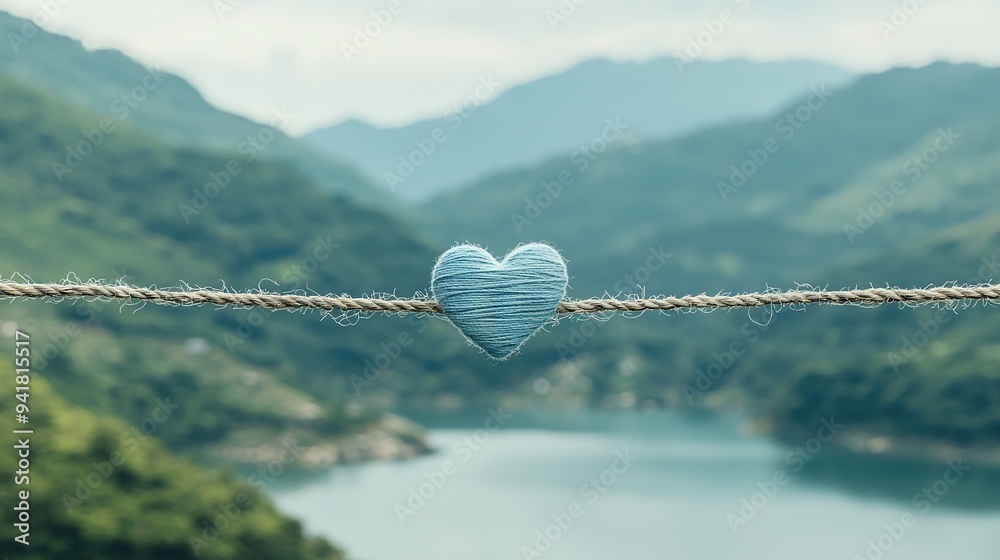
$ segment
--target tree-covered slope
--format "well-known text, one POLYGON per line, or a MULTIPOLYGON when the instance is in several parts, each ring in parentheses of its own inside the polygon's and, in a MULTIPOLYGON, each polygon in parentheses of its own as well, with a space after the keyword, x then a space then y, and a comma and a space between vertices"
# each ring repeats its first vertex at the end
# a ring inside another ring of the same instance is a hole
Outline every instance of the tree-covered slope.
MULTIPOLYGON (((263 491, 267 481, 259 477, 239 479, 201 470, 174 456, 144 430, 145 423, 130 424, 67 404, 51 387, 45 376, 35 373, 26 385, 29 424, 32 434, 15 434, 5 429, 0 439, 6 451, 0 459, 0 467, 11 476, 0 488, 0 499, 27 522, 19 528, 8 514, 1 530, 4 551, 16 558, 135 559, 263 559, 332 560, 344 556, 326 541, 304 535, 301 524, 278 513, 263 491), (26 533, 27 545, 14 541, 15 537, 26 533), (27 464, 17 465, 22 456, 27 464)), ((12 421, 15 414, 15 396, 14 350, 13 333, 4 333, 0 385, 6 397, 0 400, 0 413, 12 421)), ((155 417, 166 425, 173 421, 170 409, 162 409, 155 417)), ((294 457, 289 453, 290 462, 281 469, 294 468, 294 457)), ((152 415, 144 421, 154 423, 152 415)))
MULTIPOLYGON (((5 100, 0 122, 0 273, 6 279, 17 273, 39 281, 56 281, 67 276, 161 286, 196 285, 240 289, 311 290, 359 293, 386 286, 408 293, 426 287, 426 268, 436 252, 418 240, 417 233, 390 216, 361 208, 342 196, 325 193, 292 168, 193 148, 172 148, 126 128, 105 136, 77 166, 59 176, 65 148, 94 117, 22 85, 0 78, 0 96, 5 100), (203 206, 193 202, 196 192, 206 192, 206 177, 235 164, 242 169, 203 206), (375 251, 386 258, 367 258, 375 251)), ((159 436, 176 449, 223 442, 259 445, 292 428, 304 437, 327 438, 359 431, 375 418, 361 409, 347 407, 349 376, 362 371, 373 340, 396 333, 393 324, 368 321, 347 329, 319 317, 231 310, 180 309, 151 306, 140 309, 83 301, 55 306, 32 300, 5 304, 1 320, 13 321, 39 334, 43 359, 36 364, 71 402, 138 420, 148 413, 149 403, 168 394, 183 401, 182 413, 159 436)))
MULTIPOLYGON (((746 377, 733 386, 763 400, 764 417, 786 429, 797 429, 834 414, 868 434, 889 433, 929 436, 960 444, 976 443, 992 449, 1000 439, 1000 321, 996 305, 980 304, 973 306, 929 307, 917 309, 888 307, 875 310, 851 309, 824 309, 822 313, 784 314, 775 321, 782 328, 737 375, 746 377)), ((886 257, 846 266, 839 273, 865 279, 881 276, 901 285, 976 284, 1000 281, 1000 222, 995 217, 996 209, 984 209, 983 216, 939 229, 925 240, 889 253, 886 257)))
MULTIPOLYGON (((920 69, 899 69, 864 78, 843 91, 804 97, 768 119, 711 130, 673 141, 621 148, 602 154, 581 171, 565 159, 495 176, 422 206, 427 226, 442 239, 473 239, 501 252, 525 240, 547 240, 560 247, 570 262, 572 297, 628 293, 666 294, 794 288, 799 283, 828 288, 890 284, 904 286, 997 281, 997 212, 1000 207, 1000 113, 994 99, 1000 88, 1000 69, 938 63, 920 69), (767 145, 777 148, 746 167, 746 181, 732 181, 733 167, 761 156, 767 145), (559 188, 552 185, 566 169, 571 179, 559 188), (647 258, 667 253, 662 263, 647 258)), ((673 403, 681 406, 738 402, 761 415, 762 420, 788 434, 808 431, 822 415, 839 415, 861 431, 894 435, 931 435, 953 443, 1000 441, 996 412, 1000 407, 996 309, 981 306, 939 316, 936 309, 809 308, 687 315, 683 317, 648 316, 629 321, 558 326, 549 353, 566 361, 535 372, 548 380, 549 396, 576 397, 612 403, 673 403)))
MULTIPOLYGON (((347 163, 330 157, 309 144, 290 137, 284 131, 296 118, 295 111, 285 107, 274 107, 274 117, 261 124, 221 110, 208 103, 196 89, 183 79, 170 73, 144 67, 117 50, 86 50, 78 40, 45 31, 28 20, 0 11, 0 74, 34 86, 64 101, 111 120, 117 126, 127 126, 144 131, 164 142, 176 145, 199 146, 230 152, 240 150, 267 159, 289 162, 312 178, 314 182, 334 192, 345 193, 360 201, 386 205, 385 192, 366 180, 347 163)), ((94 118, 88 125, 96 128, 98 120, 94 118)))
POLYGON ((935 64, 921 69, 899 69, 860 79, 848 89, 807 95, 766 119, 714 129, 673 141, 616 147, 583 163, 557 158, 538 166, 495 175, 454 193, 433 199, 420 209, 426 226, 442 240, 471 239, 500 249, 540 238, 558 244, 574 265, 576 287, 590 291, 607 289, 653 246, 664 245, 682 270, 646 283, 653 292, 760 288, 761 284, 817 281, 810 273, 833 258, 866 258, 917 240, 920 235, 975 216, 996 205, 995 125, 1000 118, 992 93, 1000 89, 1000 70, 970 65, 935 64), (859 208, 878 202, 873 192, 890 190, 894 181, 900 181, 906 192, 852 242, 843 225, 857 223, 859 208))
MULTIPOLYGON (((22 84, 0 78, 0 93, 8 109, 0 114, 0 242, 0 273, 7 279, 17 272, 38 281, 56 281, 69 275, 164 287, 182 285, 360 295, 387 292, 403 297, 427 291, 431 267, 439 249, 421 240, 426 236, 391 215, 360 207, 344 196, 325 193, 292 167, 241 158, 240 154, 171 147, 131 129, 118 129, 59 180, 52 164, 64 162, 64 150, 95 117, 22 84), (234 161, 242 170, 216 191, 205 185, 224 171, 234 161)), ((291 428, 308 444, 380 427, 368 404, 389 408, 401 404, 487 400, 528 387, 537 369, 553 364, 552 344, 535 344, 516 362, 493 365, 443 320, 410 316, 343 317, 255 310, 172 308, 152 305, 122 308, 116 303, 18 301, 5 303, 2 317, 37 332, 52 355, 37 366, 69 401, 141 421, 150 403, 168 393, 183 398, 184 412, 159 435, 174 449, 262 446, 291 428)), ((410 432, 395 434, 406 442, 410 432)))

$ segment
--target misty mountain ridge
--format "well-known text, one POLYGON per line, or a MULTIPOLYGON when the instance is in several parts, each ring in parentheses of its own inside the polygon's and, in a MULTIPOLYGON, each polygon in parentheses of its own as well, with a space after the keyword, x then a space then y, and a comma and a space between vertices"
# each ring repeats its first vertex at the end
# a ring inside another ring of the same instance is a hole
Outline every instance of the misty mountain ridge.
POLYGON ((810 87, 822 83, 834 88, 850 82, 855 75, 840 68, 808 61, 766 62, 731 60, 716 62, 695 61, 679 66, 671 56, 640 62, 619 63, 604 59, 585 61, 565 71, 499 92, 501 85, 491 77, 481 77, 468 94, 440 118, 420 121, 403 127, 380 128, 355 119, 309 133, 303 138, 332 155, 357 163, 372 181, 392 190, 403 199, 420 202, 437 193, 453 190, 492 172, 525 165, 587 145, 600 133, 607 119, 619 119, 629 126, 629 136, 634 142, 676 137, 713 125, 767 115, 810 87))

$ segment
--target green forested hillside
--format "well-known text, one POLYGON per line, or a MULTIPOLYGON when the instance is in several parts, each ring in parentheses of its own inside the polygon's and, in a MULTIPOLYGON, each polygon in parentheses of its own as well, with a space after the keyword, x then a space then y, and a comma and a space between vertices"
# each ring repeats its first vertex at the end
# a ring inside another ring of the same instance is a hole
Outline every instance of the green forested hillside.
MULTIPOLYGON (((388 285, 410 293, 425 285, 426 265, 435 251, 418 241, 415 232, 387 215, 364 210, 342 196, 325 194, 290 167, 240 159, 238 155, 172 148, 125 128, 107 136, 60 181, 53 164, 63 162, 64 145, 73 143, 94 116, 63 105, 37 91, 2 78, 0 88, 5 107, 0 116, 0 253, 3 278, 18 273, 43 282, 68 277, 170 286, 181 283, 238 289, 318 290, 359 293, 388 285), (195 215, 182 212, 211 177, 234 163, 242 169, 195 215), (372 251, 387 255, 388 259, 365 259, 372 251)), ((358 430, 372 416, 346 407, 348 376, 362 370, 371 350, 369 339, 396 332, 392 324, 365 321, 350 330, 320 317, 151 307, 136 309, 83 301, 56 306, 20 301, 5 305, 3 321, 14 321, 37 334, 46 353, 36 366, 53 380, 62 395, 75 403, 141 420, 153 399, 170 394, 184 403, 180 416, 158 435, 178 449, 227 440, 257 445, 294 426, 306 434, 329 436, 358 430)))
MULTIPOLYGON (((618 406, 631 403, 695 405, 736 397, 791 430, 811 423, 796 414, 801 399, 778 397, 778 390, 814 379, 819 372, 857 371, 850 384, 858 406, 880 394, 886 368, 913 386, 914 394, 937 394, 929 380, 952 358, 922 351, 897 373, 886 358, 930 311, 815 309, 803 314, 784 311, 765 329, 737 313, 667 319, 654 316, 608 323, 565 321, 533 340, 516 361, 490 365, 439 320, 378 317, 345 329, 317 316, 146 307, 135 313, 112 306, 48 306, 22 301, 8 307, 10 317, 39 322, 55 339, 65 323, 81 324, 83 331, 56 359, 50 374, 70 395, 139 419, 159 388, 184 388, 199 420, 164 428, 164 440, 180 447, 214 441, 261 442, 261 434, 302 419, 312 404, 321 407, 325 419, 304 422, 317 433, 359 425, 348 402, 414 403, 529 391, 541 377, 550 384, 544 398, 618 406), (726 373, 691 400, 684 392, 714 363, 726 373), (206 355, 190 355, 184 341, 202 337, 212 348, 206 355), (805 356, 784 349, 786 341, 799 336, 829 344, 798 344, 805 356), (737 341, 747 350, 730 362, 725 353, 737 341), (403 333, 414 341, 406 347, 393 345, 403 333), (245 382, 259 375, 272 389, 245 382), (857 326, 870 324, 879 337, 857 326)), ((59 184, 46 153, 76 131, 80 116, 28 89, 7 82, 4 98, 20 109, 6 113, 5 141, 4 180, 18 206, 4 206, 6 274, 25 271, 37 279, 59 278, 72 271, 82 278, 127 276, 130 283, 172 285, 182 280, 195 284, 252 288, 264 277, 276 280, 275 290, 308 289, 359 294, 390 287, 403 296, 425 288, 435 249, 419 243, 420 234, 388 217, 362 211, 346 200, 319 194, 291 170, 254 162, 187 225, 177 208, 209 171, 223 169, 231 156, 165 148, 135 133, 115 134, 59 184), (308 260, 323 243, 337 245, 323 263, 308 260)), ((879 239, 908 223, 909 213, 873 224, 852 246, 839 225, 812 233, 804 210, 686 227, 684 214, 663 203, 661 212, 678 214, 676 226, 664 220, 662 233, 636 219, 614 228, 609 214, 591 221, 589 228, 608 237, 590 235, 589 252, 570 235, 538 235, 562 248, 570 259, 572 295, 586 297, 605 290, 637 293, 641 282, 657 294, 698 289, 754 289, 797 281, 838 285, 875 283, 918 284, 941 282, 977 273, 992 239, 987 192, 979 220, 967 219, 976 209, 971 205, 922 239, 879 239), (662 246, 663 266, 636 274, 662 246), (946 232, 963 251, 939 249, 946 232), (965 238, 980 240, 982 245, 959 244, 965 238), (891 244, 892 258, 879 255, 891 244)), ((965 121, 961 141, 905 195, 917 200, 936 200, 916 187, 939 184, 960 168, 982 170, 956 185, 979 191, 991 181, 989 123, 965 121)), ((943 421, 932 406, 901 407, 896 401, 881 408, 867 406, 859 422, 901 431, 935 422, 945 438, 993 438, 989 415, 943 421)), ((933 348, 952 338, 984 342, 949 370, 989 381, 995 373, 988 360, 990 316, 979 309, 963 313, 976 319, 942 326, 933 348)), ((484 213, 482 229, 440 235, 486 242, 499 253, 518 240, 490 230, 484 213)), ((608 154, 594 165, 617 165, 616 159, 651 154, 652 145, 641 154, 608 154)), ((872 169, 902 165, 905 154, 870 163, 872 169)), ((943 66, 924 69, 976 74, 976 68, 943 66)), ((911 147, 933 142, 934 128, 927 127, 927 136, 909 140, 911 147)), ((547 211, 575 202, 569 189, 547 211)), ((823 406, 843 406, 845 415, 853 405, 841 398, 823 406)), ((781 171, 775 159, 772 173, 795 177, 793 170, 781 171)), ((480 202, 453 216, 476 213, 480 202)), ((809 400, 806 411, 825 410, 809 400)), ((738 197, 715 206, 742 204, 738 197)), ((816 190, 827 197, 836 187, 816 190)))
MULTIPOLYGON (((613 148, 579 169, 569 160, 553 160, 533 168, 496 175, 459 192, 435 199, 420 209, 427 227, 442 239, 474 239, 500 252, 523 241, 546 240, 561 248, 570 262, 572 297, 627 293, 667 294, 793 288, 799 283, 832 288, 860 285, 928 285, 952 281, 978 283, 1000 279, 996 263, 1000 201, 1000 114, 992 93, 1000 89, 1000 69, 938 63, 920 69, 899 69, 863 78, 844 91, 810 95, 768 119, 719 128, 675 141, 613 148), (670 253, 662 267, 648 267, 651 250, 670 253), (733 168, 763 157, 747 166, 746 181, 732 180, 733 168), (563 186, 552 186, 565 170, 563 186)), ((784 309, 771 316, 767 310, 617 321, 581 332, 582 322, 556 338, 568 363, 544 373, 564 393, 587 393, 579 387, 620 395, 626 402, 670 402, 687 405, 738 401, 784 432, 809 429, 819 416, 837 414, 860 429, 893 434, 934 434, 949 442, 1000 441, 1000 372, 997 339, 1000 322, 995 310, 981 306, 937 317, 935 309, 784 309)))
MULTIPOLYGON (((30 380, 29 425, 34 434, 22 435, 5 430, 1 440, 6 450, 25 449, 30 466, 17 467, 18 455, 9 451, 0 458, 0 467, 13 478, 0 486, 0 499, 27 514, 27 530, 15 526, 12 520, 2 525, 3 549, 18 558, 133 559, 263 559, 334 560, 344 556, 325 541, 305 536, 299 522, 280 516, 261 490, 262 479, 248 480, 204 472, 169 454, 157 440, 146 436, 138 427, 66 404, 52 389, 44 376, 35 374, 30 380), (13 537, 27 532, 27 546, 15 542, 13 537)), ((0 385, 6 395, 14 395, 13 339, 3 339, 11 348, 0 353, 4 357, 0 385)), ((14 401, 10 397, 0 400, 0 412, 6 417, 14 417, 14 401)), ((161 415, 165 426, 173 420, 161 415)))
MULTIPOLYGON (((161 286, 196 285, 234 289, 362 294, 391 291, 405 298, 426 289, 437 249, 423 241, 421 233, 392 216, 359 207, 348 198, 324 193, 291 167, 242 159, 239 154, 171 147, 125 127, 106 137, 60 181, 52 164, 63 164, 66 144, 74 143, 96 116, 65 105, 43 93, 7 79, 0 79, 0 93, 7 109, 0 115, 0 222, 0 274, 7 278, 18 272, 37 281, 56 281, 67 276, 161 286), (234 161, 242 170, 203 205, 194 199, 234 161)), ((177 450, 228 444, 258 446, 293 426, 306 441, 357 431, 376 418, 357 402, 391 406, 403 402, 462 401, 476 394, 485 400, 529 385, 537 369, 555 363, 551 344, 539 344, 515 364, 492 365, 443 321, 431 318, 379 316, 371 319, 242 310, 186 309, 151 306, 132 308, 97 302, 51 305, 35 301, 15 301, 5 304, 3 321, 15 321, 39 335, 52 355, 36 365, 69 401, 138 420, 144 417, 150 403, 167 392, 183 399, 184 411, 158 435, 177 450)))
MULTIPOLYGON (((109 119, 118 126, 126 126, 141 130, 166 143, 184 146, 200 146, 230 152, 239 150, 265 159, 289 162, 312 178, 314 182, 334 192, 347 193, 359 201, 387 205, 386 191, 367 181, 347 163, 335 159, 284 133, 287 127, 299 117, 287 107, 274 107, 273 119, 260 123, 223 111, 209 104, 191 84, 176 75, 158 69, 146 68, 122 53, 114 50, 89 51, 77 40, 45 31, 27 20, 0 11, 0 32, 5 40, 0 43, 0 74, 34 86, 64 101, 109 119)), ((92 118, 90 127, 96 126, 97 120, 92 118)))
POLYGON ((820 95, 807 95, 767 119, 717 128, 674 141, 628 146, 611 142, 611 149, 586 160, 552 159, 539 166, 496 175, 461 191, 437 198, 420 208, 428 228, 442 240, 471 239, 499 248, 539 239, 556 243, 573 263, 577 288, 593 291, 613 286, 654 245, 675 252, 671 276, 658 276, 645 285, 655 291, 757 289, 761 284, 817 281, 811 274, 832 258, 878 256, 889 247, 916 242, 921 232, 933 235, 936 228, 970 218, 996 202, 997 190, 989 188, 995 175, 995 125, 1000 116, 991 93, 1000 87, 1000 71, 972 65, 935 64, 921 69, 900 69, 862 78, 841 93, 829 87, 820 95), (876 202, 872 191, 888 190, 895 179, 903 182, 908 192, 852 244, 842 228, 858 219, 858 207, 876 202), (950 127, 962 137, 925 170, 908 161, 932 147, 939 130, 950 127), (744 184, 733 186, 733 166, 752 170, 744 184), (940 221, 917 215, 923 209, 936 214, 940 221), (768 154, 763 146, 771 139, 777 150, 768 154), (972 197, 950 197, 956 188, 972 197), (554 186, 563 172, 568 186, 554 186), (748 154, 767 161, 756 165, 748 154), (778 243, 793 235, 794 243, 778 243), (921 172, 915 182, 913 168, 921 172))
MULTIPOLYGON (((776 319, 782 330, 742 369, 739 389, 749 389, 750 398, 761 398, 765 418, 784 429, 799 430, 809 421, 835 414, 869 433, 923 434, 960 444, 977 443, 992 447, 1000 440, 1000 320, 995 306, 982 304, 969 308, 880 309, 876 310, 824 309, 819 318, 789 312, 776 319)), ((900 285, 942 284, 952 282, 975 284, 1000 280, 1000 227, 995 208, 984 208, 981 217, 939 229, 931 238, 877 260, 846 266, 839 273, 867 279, 880 273, 900 285)))

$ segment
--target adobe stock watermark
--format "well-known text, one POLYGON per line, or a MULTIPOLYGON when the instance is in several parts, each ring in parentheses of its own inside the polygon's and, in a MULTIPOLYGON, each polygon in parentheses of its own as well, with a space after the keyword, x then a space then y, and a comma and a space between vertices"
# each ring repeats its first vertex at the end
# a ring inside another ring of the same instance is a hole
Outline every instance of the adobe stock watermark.
POLYGON ((66 145, 63 161, 54 160, 51 164, 54 175, 60 183, 102 145, 107 138, 118 130, 119 126, 127 120, 130 116, 162 83, 164 74, 157 69, 149 69, 137 85, 122 93, 111 102, 110 109, 115 118, 105 117, 99 120, 94 128, 81 130, 82 139, 73 145, 66 145))
MULTIPOLYGON (((941 332, 943 326, 948 324, 956 315, 955 304, 938 309, 931 318, 917 321, 917 329, 910 334, 900 336, 901 343, 898 350, 887 352, 886 357, 893 369, 894 373, 898 373, 901 369, 910 364, 915 357, 941 332)), ((966 281, 966 285, 979 285, 992 281, 1000 270, 1000 264, 995 253, 990 258, 984 257, 980 260, 982 264, 975 275, 966 281)))
POLYGON ((685 383, 681 389, 689 405, 693 405, 695 400, 711 390, 717 382, 734 368, 739 359, 744 356, 749 348, 755 343, 771 328, 773 318, 783 308, 760 308, 769 315, 762 321, 755 320, 752 316, 753 310, 748 310, 748 319, 740 328, 740 338, 733 340, 720 352, 713 352, 711 363, 706 367, 697 369, 693 384, 685 383))
MULTIPOLYGON (((674 254, 665 251, 663 245, 655 246, 650 246, 644 264, 637 267, 631 272, 626 274, 613 285, 614 293, 621 294, 629 290, 643 291, 643 283, 651 279, 654 273, 660 270, 674 254)), ((556 343, 555 347, 561 362, 566 362, 578 353, 581 348, 593 337, 604 322, 590 319, 577 322, 570 330, 567 340, 556 343)))
POLYGON ((778 136, 767 137, 759 146, 746 149, 747 158, 741 162, 730 166, 730 174, 727 181, 717 181, 716 186, 723 202, 727 202, 730 196, 737 193, 750 179, 759 172, 782 147, 782 142, 790 141, 800 129, 824 107, 832 95, 826 88, 825 84, 810 87, 810 94, 806 101, 786 113, 775 122, 774 129, 778 136))
POLYGON ((487 410, 487 415, 481 427, 469 435, 454 443, 451 449, 451 457, 442 461, 438 467, 424 473, 424 481, 409 490, 403 500, 398 501, 392 506, 400 524, 405 524, 408 518, 413 516, 427 504, 445 485, 453 477, 459 473, 462 464, 468 463, 482 448, 488 444, 493 434, 503 428, 513 414, 504 410, 503 406, 498 406, 495 410, 491 408, 487 410))
MULTIPOLYGON (((309 254, 301 259, 297 265, 284 271, 280 277, 281 285, 288 291, 296 291, 305 289, 309 279, 319 268, 321 264, 333 257, 340 244, 334 241, 332 234, 317 237, 309 254)), ((225 333, 222 339, 229 353, 233 354, 237 346, 241 345, 253 335, 264 323, 267 317, 272 316, 272 312, 255 307, 240 314, 233 334, 225 333)))
POLYGON ((941 478, 924 487, 914 495, 911 501, 911 509, 901 514, 898 518, 882 525, 883 532, 877 536, 867 541, 865 550, 863 554, 855 554, 851 560, 880 560, 897 545, 919 521, 918 515, 925 515, 956 485, 971 471, 972 467, 963 464, 961 459, 948 461, 941 478))
POLYGON ((522 213, 511 213, 510 218, 517 233, 522 233, 525 227, 534 223, 552 203, 561 196, 565 189, 574 183, 578 174, 585 172, 613 144, 619 141, 630 127, 622 122, 620 117, 605 119, 603 129, 588 142, 579 146, 568 156, 571 167, 561 170, 552 181, 541 181, 542 190, 531 196, 524 198, 525 207, 522 213))
POLYGON ((562 510, 553 513, 549 518, 553 521, 541 529, 536 530, 530 543, 521 546, 520 551, 523 560, 540 558, 573 527, 576 520, 584 516, 588 508, 597 504, 601 499, 639 459, 626 448, 624 452, 620 450, 615 451, 613 460, 610 466, 591 478, 581 486, 578 492, 579 499, 571 502, 562 510))
POLYGON ((749 524, 779 493, 781 489, 789 483, 791 476, 797 473, 820 452, 838 433, 844 429, 844 425, 836 422, 834 416, 827 419, 822 419, 815 435, 786 453, 783 460, 788 467, 776 469, 770 478, 756 482, 756 490, 749 496, 740 500, 738 510, 727 512, 725 519, 734 535, 749 524))
POLYGON ((212 7, 215 12, 219 22, 223 22, 228 15, 236 12, 238 8, 242 7, 245 3, 245 0, 213 0, 212 7))
POLYGON ((739 19, 738 13, 746 10, 751 5, 751 0, 730 0, 739 11, 729 8, 725 8, 720 11, 717 17, 701 21, 703 29, 686 39, 684 53, 675 53, 673 57, 679 74, 683 72, 685 66, 702 57, 708 48, 725 33, 725 31, 739 19))
POLYGON ((167 421, 180 406, 172 402, 169 396, 162 399, 156 398, 154 407, 149 415, 136 425, 125 431, 119 436, 119 447, 111 451, 106 460, 91 462, 89 472, 75 479, 76 486, 73 493, 64 492, 62 496, 62 502, 68 513, 73 514, 75 508, 82 506, 125 461, 127 456, 139 448, 140 444, 156 433, 159 425, 167 421))
POLYGON ((63 7, 71 4, 74 0, 41 0, 35 3, 40 7, 22 25, 19 32, 11 31, 7 33, 7 38, 13 54, 19 54, 21 49, 37 36, 43 26, 48 25, 61 11, 63 7))
MULTIPOLYGON (((253 498, 250 493, 240 490, 231 501, 217 505, 218 513, 208 521, 203 521, 200 533, 190 536, 188 542, 196 557, 200 555, 203 550, 219 539, 222 534, 237 522, 244 512, 250 509, 253 503, 253 498)), ((284 473, 286 469, 293 464, 306 449, 298 445, 295 437, 282 441, 283 449, 279 457, 260 467, 245 479, 245 483, 256 490, 258 495, 263 496, 268 486, 284 473)))
POLYGON ((950 150, 961 137, 961 134, 954 132, 951 126, 946 129, 939 128, 936 135, 923 150, 907 159, 900 169, 907 180, 895 179, 886 190, 879 190, 872 193, 873 201, 866 206, 857 208, 857 217, 852 221, 844 221, 843 230, 852 245, 873 226, 876 220, 884 215, 907 192, 909 187, 918 182, 930 168, 940 160, 942 155, 950 150))
MULTIPOLYGON (((240 159, 232 158, 218 170, 208 172, 208 182, 201 187, 192 188, 192 196, 189 203, 178 203, 178 209, 181 217, 186 224, 190 224, 193 217, 197 216, 230 185, 233 179, 241 174, 243 170, 240 159)), ((267 148, 290 123, 297 117, 284 108, 273 110, 269 123, 248 136, 237 144, 236 150, 239 155, 243 156, 242 161, 246 163, 252 162, 264 154, 267 148)))
MULTIPOLYGON (((74 310, 80 321, 68 320, 55 330, 49 330, 46 334, 47 341, 42 344, 40 351, 33 353, 33 367, 40 372, 44 372, 48 364, 69 347, 72 341, 83 332, 82 328, 94 322, 105 307, 96 299, 83 299, 73 304, 74 310)), ((124 282, 129 275, 124 273, 124 267, 117 269, 112 269, 112 278, 116 278, 119 282, 124 282)), ((74 281, 80 281, 73 275, 70 279, 74 281)))
POLYGON ((586 3, 588 0, 560 0, 554 9, 547 9, 545 12, 545 17, 552 31, 557 30, 558 26, 567 22, 570 18, 576 14, 579 7, 586 3))
POLYGON ((502 85, 490 75, 481 76, 477 85, 471 93, 452 105, 442 117, 443 125, 435 127, 427 136, 413 140, 414 149, 404 155, 400 155, 395 169, 384 172, 383 177, 390 190, 394 192, 434 155, 441 146, 449 140, 449 131, 457 131, 473 113, 492 98, 502 85))
POLYGON ((931 318, 918 321, 918 329, 909 335, 900 335, 901 343, 899 350, 887 352, 886 357, 892 367, 894 373, 898 373, 903 367, 910 364, 912 359, 940 333, 942 326, 948 324, 955 315, 954 309, 947 307, 938 310, 931 318))
POLYGON ((383 8, 369 12, 369 18, 363 25, 355 27, 355 33, 350 42, 344 41, 340 43, 341 52, 347 62, 352 63, 354 58, 358 56, 373 43, 404 9, 404 2, 400 0, 389 0, 383 8))
POLYGON ((900 3, 892 5, 892 9, 889 15, 878 20, 877 25, 882 38, 885 41, 889 40, 892 35, 899 32, 901 28, 908 24, 911 20, 929 0, 905 0, 900 3))
POLYGON ((411 315, 407 318, 410 328, 402 330, 389 340, 378 343, 379 352, 372 358, 365 358, 363 365, 362 375, 352 374, 349 379, 357 395, 361 395, 362 389, 370 386, 381 378, 382 374, 390 369, 395 360, 403 354, 404 350, 412 345, 415 339, 415 335, 425 331, 429 323, 429 319, 424 316, 411 315))

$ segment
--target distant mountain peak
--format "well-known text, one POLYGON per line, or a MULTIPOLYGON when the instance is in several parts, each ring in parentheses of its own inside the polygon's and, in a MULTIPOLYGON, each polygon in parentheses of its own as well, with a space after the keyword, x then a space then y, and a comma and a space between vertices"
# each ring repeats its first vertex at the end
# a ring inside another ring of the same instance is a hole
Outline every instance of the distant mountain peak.
POLYGON ((696 61, 683 72, 678 71, 672 56, 618 62, 605 58, 588 59, 561 72, 513 87, 459 118, 426 120, 399 127, 378 128, 353 119, 308 133, 302 138, 334 156, 356 162, 374 183, 387 185, 386 176, 403 177, 402 183, 392 182, 393 189, 401 198, 417 201, 461 186, 485 175, 562 154, 567 160, 577 147, 593 140, 607 118, 618 118, 629 124, 629 136, 650 139, 670 138, 708 126, 766 115, 816 83, 839 85, 855 78, 851 72, 826 64, 806 61, 759 62, 737 59, 722 61, 696 61), (439 128, 438 141, 429 142, 439 128))

